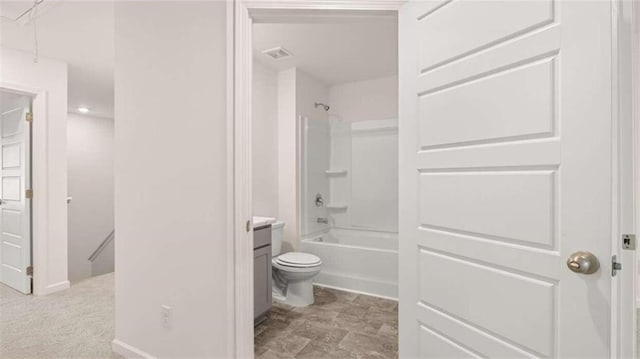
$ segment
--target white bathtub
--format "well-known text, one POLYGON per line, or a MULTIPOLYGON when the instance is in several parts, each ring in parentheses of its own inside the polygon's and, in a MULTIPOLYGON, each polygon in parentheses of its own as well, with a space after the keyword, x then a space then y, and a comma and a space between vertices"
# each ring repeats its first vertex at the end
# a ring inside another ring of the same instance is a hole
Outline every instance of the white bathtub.
POLYGON ((301 251, 314 254, 321 258, 323 264, 321 272, 315 279, 314 284, 368 294, 381 297, 396 299, 398 294, 398 239, 397 234, 357 230, 337 229, 332 229, 328 232, 303 238, 301 245, 301 251))

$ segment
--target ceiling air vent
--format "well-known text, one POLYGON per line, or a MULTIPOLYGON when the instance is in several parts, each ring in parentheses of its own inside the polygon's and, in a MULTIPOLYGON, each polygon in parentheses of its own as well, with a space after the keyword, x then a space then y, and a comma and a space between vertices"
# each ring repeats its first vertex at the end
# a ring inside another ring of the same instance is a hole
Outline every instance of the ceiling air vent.
POLYGON ((289 51, 281 47, 275 47, 277 48, 268 49, 263 51, 263 53, 272 58, 276 60, 284 58, 291 57, 292 55, 289 51))

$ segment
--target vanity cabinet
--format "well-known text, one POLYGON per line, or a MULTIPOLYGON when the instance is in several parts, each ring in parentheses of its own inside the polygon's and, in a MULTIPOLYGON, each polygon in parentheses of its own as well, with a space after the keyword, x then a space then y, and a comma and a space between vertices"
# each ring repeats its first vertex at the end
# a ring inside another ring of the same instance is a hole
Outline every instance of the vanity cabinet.
POLYGON ((267 312, 271 309, 272 303, 272 276, 271 229, 271 225, 259 227, 254 229, 254 321, 258 321, 262 319, 267 312))

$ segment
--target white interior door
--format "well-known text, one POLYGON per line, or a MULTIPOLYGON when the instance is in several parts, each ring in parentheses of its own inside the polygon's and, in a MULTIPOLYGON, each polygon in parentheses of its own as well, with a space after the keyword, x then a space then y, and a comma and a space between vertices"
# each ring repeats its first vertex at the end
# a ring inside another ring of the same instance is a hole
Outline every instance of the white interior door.
POLYGON ((28 272, 31 262, 31 200, 26 198, 26 190, 30 189, 30 123, 26 121, 30 108, 30 99, 23 97, 13 101, 4 101, 3 108, 8 102, 16 105, 3 110, 0 119, 0 199, 0 281, 24 293, 31 293, 31 276, 28 272))
POLYGON ((400 358, 493 357, 557 357, 564 358, 609 357, 610 344, 611 248, 612 225, 611 8, 610 1, 481 1, 410 1, 400 12, 400 358), (589 275, 570 272, 565 261, 576 251, 589 251, 599 258, 601 270, 589 275))

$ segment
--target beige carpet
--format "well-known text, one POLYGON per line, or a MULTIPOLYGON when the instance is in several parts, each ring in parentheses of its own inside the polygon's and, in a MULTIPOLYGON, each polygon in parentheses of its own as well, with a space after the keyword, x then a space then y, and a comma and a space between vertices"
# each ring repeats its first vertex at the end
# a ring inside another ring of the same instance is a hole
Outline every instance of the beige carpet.
POLYGON ((0 285, 0 359, 45 358, 120 358, 110 350, 114 335, 114 278, 113 273, 89 279, 74 285, 68 290, 41 297, 23 295, 5 286, 0 285))

